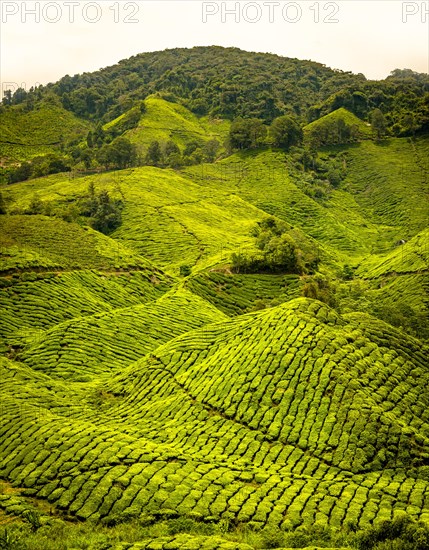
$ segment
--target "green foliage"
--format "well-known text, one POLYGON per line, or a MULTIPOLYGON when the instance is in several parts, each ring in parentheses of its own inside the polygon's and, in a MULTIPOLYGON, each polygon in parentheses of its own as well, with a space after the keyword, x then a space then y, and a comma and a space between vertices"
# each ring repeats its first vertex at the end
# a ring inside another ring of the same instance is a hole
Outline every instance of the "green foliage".
POLYGON ((262 253, 250 256, 244 253, 234 253, 231 258, 232 262, 232 269, 236 272, 256 272, 261 271, 295 273, 302 273, 304 270, 304 264, 302 258, 302 252, 298 247, 292 236, 287 233, 288 229, 287 225, 273 217, 268 217, 256 225, 252 232, 256 239, 256 246, 262 253))
POLYGON ((23 515, 24 518, 28 521, 31 526, 32 531, 37 531, 42 525, 40 514, 37 511, 33 510, 27 510, 23 515))
POLYGON ((43 550, 70 548, 254 549, 304 546, 409 550, 427 548, 429 425, 427 344, 406 333, 423 338, 427 334, 427 139, 417 136, 424 126, 426 77, 403 71, 378 84, 311 63, 216 48, 198 48, 190 51, 175 50, 138 57, 93 75, 70 77, 43 89, 6 98, 4 128, 26 119, 30 135, 36 131, 28 115, 37 111, 38 102, 65 116, 58 102, 92 122, 23 158, 41 170, 57 157, 77 167, 73 176, 54 174, 1 188, 9 214, 0 218, 0 340, 1 416, 0 461, 2 526, 1 543, 43 550), (283 150, 264 148, 266 125, 285 116, 315 120, 305 130, 306 144, 283 150), (382 111, 388 135, 409 131, 416 139, 375 140, 367 121, 375 109, 382 111), (160 152, 148 161, 159 166, 126 168, 141 161, 154 141, 160 152), (122 170, 85 176, 80 171, 98 169, 98 161, 122 170), (229 129, 240 151, 225 159, 229 129), (309 138, 341 143, 317 151, 309 138), (231 253, 239 269, 257 273, 230 273, 228 263, 231 253), (83 226, 86 220, 110 236, 83 226))
POLYGON ((110 144, 103 145, 97 152, 96 157, 99 162, 107 169, 111 168, 116 169, 122 169, 135 165, 137 157, 137 151, 135 145, 130 142, 131 141, 124 137, 118 137, 110 144))
POLYGON ((91 223, 93 228, 107 235, 120 226, 122 221, 121 211, 122 207, 122 201, 112 200, 107 190, 103 190, 98 194, 99 195, 89 199, 95 201, 96 207, 92 217, 91 223))
POLYGON ((262 120, 256 119, 242 119, 240 118, 233 121, 230 129, 229 140, 230 146, 232 150, 237 150, 255 148, 263 144, 265 140, 267 132, 267 129, 262 120))
POLYGON ((371 110, 379 107, 395 123, 408 111, 417 114, 417 127, 427 126, 427 75, 412 72, 404 76, 397 71, 383 81, 367 81, 364 76, 330 69, 321 64, 265 54, 245 52, 235 48, 198 47, 190 49, 174 49, 137 55, 118 64, 93 73, 64 77, 56 83, 31 89, 25 94, 17 90, 13 97, 4 100, 3 104, 19 103, 18 107, 30 110, 41 101, 60 99, 63 106, 78 116, 94 120, 112 121, 127 114, 134 104, 155 91, 169 101, 180 102, 196 114, 235 118, 240 117, 259 118, 269 123, 279 116, 291 113, 291 104, 302 119, 313 120, 343 106, 361 118, 366 118, 371 110))
POLYGON ((342 271, 342 278, 345 280, 352 280, 354 276, 354 270, 349 264, 345 264, 342 271))
POLYGON ((0 146, 0 156, 9 167, 15 169, 16 165, 32 159, 38 156, 43 156, 49 153, 59 157, 62 153, 62 147, 75 141, 79 141, 88 131, 88 124, 77 118, 71 113, 60 106, 45 102, 40 98, 33 97, 37 105, 31 110, 24 109, 23 104, 4 108, 0 114, 0 132, 2 139, 0 146))
POLYGON ((205 160, 208 162, 213 162, 216 160, 216 156, 219 150, 220 146, 221 146, 219 141, 215 138, 211 139, 205 144, 204 149, 205 160))
POLYGON ((370 127, 352 113, 343 108, 338 109, 304 127, 304 141, 313 148, 317 148, 322 146, 354 142, 371 137, 371 131, 370 127))
POLYGON ((122 114, 131 102, 145 97, 155 89, 170 99, 178 98, 191 110, 201 115, 211 114, 234 118, 245 115, 270 121, 287 110, 289 105, 296 105, 302 112, 307 107, 324 99, 344 80, 350 83, 363 81, 365 77, 332 71, 318 63, 298 61, 267 54, 252 54, 233 48, 200 47, 189 49, 175 49, 139 55, 117 65, 89 74, 63 77, 58 83, 45 88, 39 87, 37 93, 43 95, 52 90, 60 97, 63 105, 77 115, 93 119, 100 116, 110 121, 122 114))
POLYGON ((319 300, 327 304, 331 307, 334 307, 338 304, 335 296, 335 288, 331 282, 325 277, 319 273, 313 276, 306 277, 302 291, 302 295, 308 298, 319 300))
POLYGON ((190 275, 192 270, 190 266, 186 264, 184 264, 180 266, 180 275, 184 277, 186 277, 190 275))
POLYGON ((140 121, 141 117, 146 111, 146 106, 144 101, 136 102, 130 110, 111 122, 105 125, 103 129, 105 134, 104 139, 110 141, 126 132, 126 131, 131 130, 137 127, 140 121))
POLYGON ((0 215, 3 215, 7 213, 6 206, 3 195, 0 191, 0 215))
POLYGON ((226 314, 231 316, 278 305, 300 295, 299 282, 298 276, 290 275, 262 274, 230 274, 215 272, 194 275, 185 285, 195 294, 200 296, 226 314))
POLYGON ((410 549, 417 550, 425 550, 429 545, 429 527, 425 524, 412 521, 412 519, 404 514, 397 517, 391 521, 383 521, 378 523, 373 527, 361 533, 358 533, 357 542, 357 547, 361 550, 370 550, 374 549, 381 550, 384 548, 393 548, 399 550, 406 550, 410 549))
POLYGON ((157 166, 160 164, 162 154, 161 149, 159 142, 155 140, 151 142, 149 146, 146 158, 146 162, 150 165, 157 166))
POLYGON ((28 162, 23 162, 22 164, 15 168, 8 170, 8 183, 15 183, 20 181, 24 181, 30 178, 32 173, 32 164, 28 162))
POLYGON ((40 197, 36 194, 34 194, 25 213, 29 215, 36 215, 43 214, 45 209, 45 207, 44 203, 40 197))
POLYGON ((71 171, 70 163, 68 159, 53 153, 46 154, 48 155, 34 157, 30 162, 24 162, 17 167, 8 169, 7 173, 8 183, 13 183, 52 174, 71 171))
POLYGON ((298 145, 302 142, 303 136, 302 130, 297 120, 290 116, 285 115, 277 118, 273 121, 270 127, 270 137, 274 146, 287 150, 288 150, 293 146, 298 145))
POLYGON ((387 125, 386 124, 386 120, 381 110, 377 108, 370 113, 370 118, 372 127, 377 139, 379 140, 383 138, 386 134, 387 125))

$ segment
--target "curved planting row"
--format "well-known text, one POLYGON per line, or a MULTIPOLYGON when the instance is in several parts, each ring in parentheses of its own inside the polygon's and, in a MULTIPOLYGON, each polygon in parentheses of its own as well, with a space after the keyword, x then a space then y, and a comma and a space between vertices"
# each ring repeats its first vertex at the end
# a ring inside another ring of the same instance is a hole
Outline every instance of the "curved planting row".
POLYGON ((19 358, 35 370, 42 370, 52 376, 67 377, 106 373, 128 365, 141 358, 149 351, 183 333, 211 322, 226 320, 226 316, 205 301, 186 291, 167 294, 155 301, 99 314, 75 319, 58 324, 40 337, 37 342, 25 347, 19 358))
POLYGON ((340 526, 349 521, 362 526, 391 517, 404 511, 416 518, 429 522, 429 484, 427 480, 429 437, 427 389, 429 374, 424 362, 425 349, 418 350, 418 341, 405 339, 386 325, 363 316, 341 317, 318 302, 301 299, 263 312, 207 326, 174 339, 99 386, 69 385, 7 361, 3 368, 3 398, 1 437, 2 477, 80 518, 111 521, 148 514, 158 518, 186 516, 207 521, 223 519, 234 524, 270 525, 288 529, 301 524, 323 523, 340 526))
POLYGON ((0 339, 12 345, 22 345, 26 343, 37 343, 43 335, 43 331, 68 320, 97 314, 101 312, 111 312, 116 309, 139 305, 158 298, 170 288, 170 281, 164 277, 155 277, 150 273, 141 272, 109 274, 92 271, 74 271, 76 272, 35 274, 31 276, 2 280, 6 284, 0 290, 0 307, 2 311, 0 318, 0 339))

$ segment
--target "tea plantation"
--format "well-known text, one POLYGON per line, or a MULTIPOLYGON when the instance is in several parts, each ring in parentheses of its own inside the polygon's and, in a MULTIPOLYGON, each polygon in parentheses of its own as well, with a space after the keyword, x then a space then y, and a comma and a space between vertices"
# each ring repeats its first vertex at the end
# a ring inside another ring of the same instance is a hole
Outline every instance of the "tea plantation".
MULTIPOLYGON (((0 380, 0 548, 47 550, 74 548, 172 550, 239 550, 307 548, 422 550, 429 548, 429 285, 427 137, 372 140, 367 125, 361 122, 361 142, 327 145, 318 151, 319 168, 310 176, 297 160, 299 152, 262 147, 220 156, 217 161, 173 168, 141 166, 99 173, 59 173, 1 187, 7 214, 0 215, 0 380), (233 257, 262 257, 261 230, 264 223, 295 244, 298 269, 239 269, 233 257), (103 235, 85 211, 90 199, 105 193, 120 212, 120 221, 103 235), (329 185, 323 175, 334 167, 341 167, 341 181, 329 185)), ((125 134, 145 152, 152 140, 172 140, 182 149, 192 139, 225 141, 230 123, 196 116, 181 105, 151 96, 139 123, 125 134)), ((79 137, 82 128, 71 115, 64 119, 65 130, 79 137)), ((304 128, 304 138, 317 131, 323 118, 304 128)), ((107 130, 121 124, 120 116, 104 126, 107 130)), ((10 129, 11 142, 13 119, 1 122, 10 129)), ((344 112, 327 116, 329 124, 344 112)))

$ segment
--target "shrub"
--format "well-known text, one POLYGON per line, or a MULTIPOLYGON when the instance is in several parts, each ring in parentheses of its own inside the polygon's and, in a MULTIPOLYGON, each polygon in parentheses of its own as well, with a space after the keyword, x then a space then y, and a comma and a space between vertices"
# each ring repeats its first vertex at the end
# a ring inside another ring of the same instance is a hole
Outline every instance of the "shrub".
POLYGON ((191 268, 189 265, 185 264, 184 264, 179 267, 180 274, 181 276, 186 277, 190 275, 191 273, 191 268))

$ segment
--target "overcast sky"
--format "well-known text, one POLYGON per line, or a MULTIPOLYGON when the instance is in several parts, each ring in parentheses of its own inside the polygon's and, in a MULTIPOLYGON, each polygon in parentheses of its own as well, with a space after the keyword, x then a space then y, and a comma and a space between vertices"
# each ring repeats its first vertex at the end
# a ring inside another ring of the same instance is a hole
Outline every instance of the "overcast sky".
POLYGON ((318 61, 330 67, 365 74, 368 78, 383 79, 395 68, 409 68, 419 72, 429 72, 429 1, 405 2, 401 0, 338 0, 334 2, 313 0, 292 2, 278 0, 210 2, 195 0, 118 1, 108 0, 7 1, 0 0, 1 9, 0 60, 0 78, 3 89, 23 84, 27 88, 38 83, 54 81, 67 74, 75 74, 99 69, 141 52, 162 50, 167 48, 203 45, 235 46, 249 51, 270 52, 285 56, 318 61))

